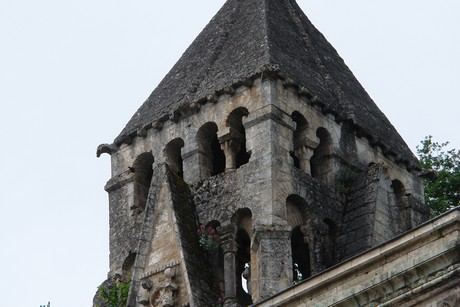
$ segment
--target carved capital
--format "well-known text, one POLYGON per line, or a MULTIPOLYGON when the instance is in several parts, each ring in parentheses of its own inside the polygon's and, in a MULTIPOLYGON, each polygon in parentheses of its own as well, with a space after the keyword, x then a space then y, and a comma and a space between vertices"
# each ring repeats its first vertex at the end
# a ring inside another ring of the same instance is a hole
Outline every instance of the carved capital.
POLYGON ((237 245, 233 237, 225 237, 221 242, 221 247, 224 254, 229 253, 236 253, 237 251, 237 245))

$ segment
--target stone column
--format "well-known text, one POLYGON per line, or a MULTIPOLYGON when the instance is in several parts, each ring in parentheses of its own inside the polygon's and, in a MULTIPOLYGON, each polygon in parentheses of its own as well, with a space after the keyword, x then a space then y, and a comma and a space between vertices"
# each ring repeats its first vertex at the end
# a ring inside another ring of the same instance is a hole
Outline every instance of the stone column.
POLYGON ((237 305, 235 272, 236 264, 236 256, 237 248, 234 236, 229 234, 222 239, 221 247, 223 252, 224 262, 224 270, 225 288, 224 307, 235 307, 239 305, 237 305))
POLYGON ((299 160, 299 164, 301 170, 309 174, 311 174, 311 168, 310 159, 313 155, 314 153, 314 149, 306 146, 305 145, 303 146, 297 147, 295 150, 295 155, 299 160))
POLYGON ((219 137, 219 141, 226 158, 226 170, 231 169, 237 169, 237 155, 241 149, 241 145, 244 140, 243 136, 237 131, 230 129, 230 132, 226 134, 219 137))
POLYGON ((231 169, 236 169, 237 167, 237 154, 241 148, 241 142, 235 139, 230 139, 221 143, 221 148, 224 152, 226 159, 226 170, 231 169))
POLYGON ((292 256, 290 240, 290 231, 277 226, 266 226, 265 229, 257 230, 255 237, 255 245, 252 250, 256 249, 256 259, 251 259, 251 274, 258 282, 251 284, 257 287, 251 287, 253 301, 256 302, 266 299, 289 287, 292 282, 292 256))

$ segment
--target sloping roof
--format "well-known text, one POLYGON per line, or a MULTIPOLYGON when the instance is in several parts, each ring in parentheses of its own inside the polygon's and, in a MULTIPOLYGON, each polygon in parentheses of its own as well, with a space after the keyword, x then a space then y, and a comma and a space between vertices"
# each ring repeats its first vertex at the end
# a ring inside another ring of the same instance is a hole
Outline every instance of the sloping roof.
POLYGON ((164 246, 157 246, 155 251, 174 248, 175 244, 180 251, 178 257, 164 256, 154 264, 157 266, 180 261, 185 269, 183 273, 188 275, 178 283, 188 283, 191 291, 187 291, 192 306, 208 306, 207 302, 215 302, 218 292, 215 282, 206 259, 205 251, 198 245, 199 239, 197 232, 198 226, 198 218, 189 187, 181 178, 171 172, 167 164, 161 163, 154 168, 141 230, 137 234, 137 254, 133 272, 128 300, 130 306, 138 306, 137 299, 142 280, 152 271, 148 272, 152 242, 158 234, 155 230, 158 225, 155 221, 161 213, 157 204, 162 202, 163 210, 174 212, 173 224, 165 223, 160 227, 166 227, 172 241, 164 246))
POLYGON ((128 135, 145 126, 161 118, 165 118, 174 110, 188 103, 202 99, 218 91, 268 70, 274 71, 280 76, 307 90, 311 96, 316 96, 326 109, 344 119, 352 121, 362 134, 370 138, 372 142, 393 153, 398 160, 407 162, 413 166, 418 166, 418 161, 396 130, 372 100, 334 49, 312 24, 294 0, 228 0, 200 34, 145 102, 134 115, 120 134, 119 138, 128 135))

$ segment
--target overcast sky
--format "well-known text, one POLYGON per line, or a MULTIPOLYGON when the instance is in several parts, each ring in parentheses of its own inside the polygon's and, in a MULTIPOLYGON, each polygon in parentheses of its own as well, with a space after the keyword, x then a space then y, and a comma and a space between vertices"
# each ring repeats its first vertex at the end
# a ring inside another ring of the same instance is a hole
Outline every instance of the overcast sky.
MULTIPOLYGON (((112 142, 133 114, 220 7, 225 0, 148 0, 0 0, 0 257, 1 306, 36 307, 50 300, 53 307, 90 307, 97 286, 105 279, 108 271, 108 199, 103 187, 110 177, 110 158, 106 155, 96 160, 96 148, 99 144, 112 142)), ((425 135, 432 134, 438 141, 451 141, 453 147, 460 148, 459 117, 460 75, 460 2, 456 0, 392 0, 380 1, 358 0, 297 0, 312 21, 335 47, 356 76, 413 150, 425 135)))

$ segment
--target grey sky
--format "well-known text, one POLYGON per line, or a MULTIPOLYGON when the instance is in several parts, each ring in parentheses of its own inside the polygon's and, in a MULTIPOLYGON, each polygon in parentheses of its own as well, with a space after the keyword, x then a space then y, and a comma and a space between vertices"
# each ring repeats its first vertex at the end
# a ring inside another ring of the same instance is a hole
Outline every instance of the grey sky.
MULTIPOLYGON (((106 155, 96 160, 95 151, 98 144, 111 142, 146 98, 224 2, 220 0, 123 1, 119 0, 0 0, 0 138, 1 142, 0 159, 0 247, 2 306, 36 307, 50 300, 53 307, 89 307, 97 285, 105 279, 108 269, 108 199, 103 187, 110 176, 110 158, 106 155)), ((380 1, 358 0, 297 0, 312 21, 333 45, 378 105, 413 149, 425 135, 432 134, 440 141, 449 140, 455 148, 460 148, 460 137, 458 126, 460 94, 460 2, 456 0, 394 0, 380 1)))

